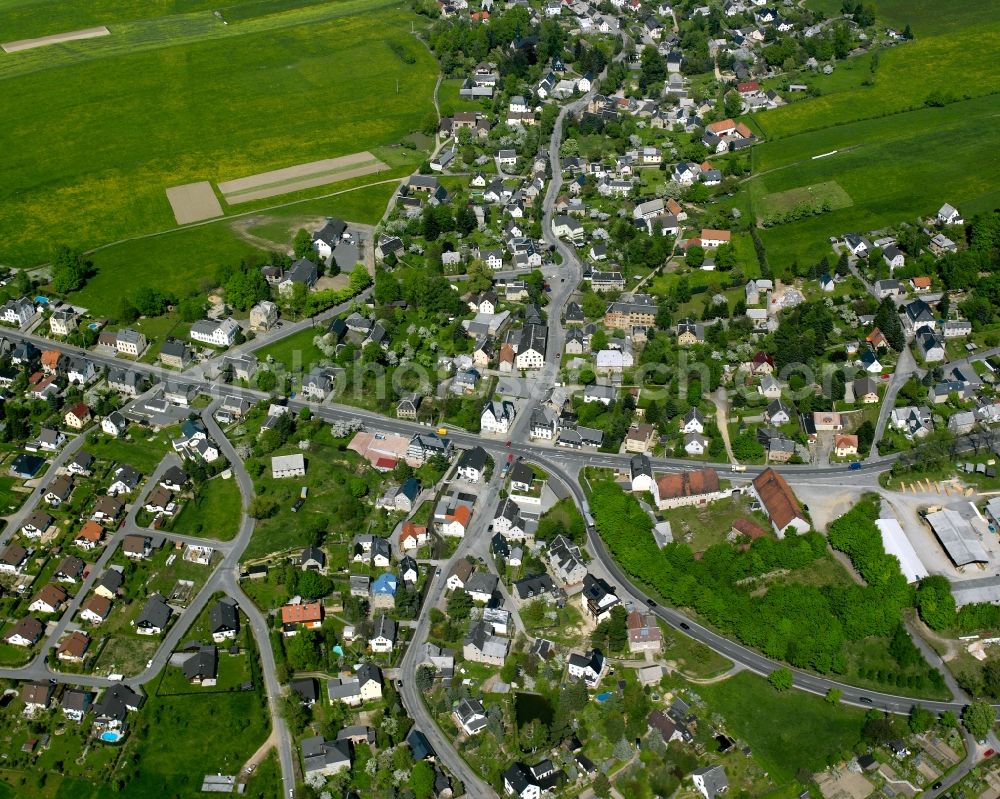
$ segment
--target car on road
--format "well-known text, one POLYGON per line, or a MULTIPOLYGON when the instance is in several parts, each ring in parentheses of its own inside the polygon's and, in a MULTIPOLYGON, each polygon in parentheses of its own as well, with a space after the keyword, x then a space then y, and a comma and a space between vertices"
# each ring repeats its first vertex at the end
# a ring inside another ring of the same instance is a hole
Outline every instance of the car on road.
POLYGON ((441 569, 439 566, 436 570, 435 576, 440 576, 441 574, 441 569))
POLYGON ((943 782, 939 781, 932 786, 933 791, 939 789, 943 786, 943 782))
POLYGON ((988 758, 994 755, 995 754, 995 750, 991 748, 985 751, 983 755, 984 758, 988 758))
POLYGON ((868 697, 864 696, 860 696, 859 700, 861 703, 870 705, 873 704, 872 700, 868 697))
POLYGON ((657 603, 652 599, 647 598, 646 600, 646 604, 650 607, 656 607, 657 603))
POLYGON ((691 630, 690 625, 685 622, 681 622, 679 626, 680 626, 681 629, 686 630, 691 630))
POLYGON ((505 444, 506 448, 510 448, 512 444, 511 440, 507 440, 505 444))
POLYGON ((861 463, 856 461, 857 462, 853 462, 849 465, 849 469, 853 471, 859 470, 863 467, 861 463))

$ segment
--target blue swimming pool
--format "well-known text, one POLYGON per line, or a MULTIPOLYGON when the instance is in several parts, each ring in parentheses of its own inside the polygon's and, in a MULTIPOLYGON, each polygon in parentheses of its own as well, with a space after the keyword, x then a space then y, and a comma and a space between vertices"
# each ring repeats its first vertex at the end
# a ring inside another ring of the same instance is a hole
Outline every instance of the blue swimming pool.
POLYGON ((613 692, 603 692, 595 696, 596 700, 600 702, 605 702, 613 696, 613 692))
POLYGON ((121 732, 113 731, 105 731, 100 734, 100 740, 107 742, 116 742, 120 740, 122 736, 121 732))

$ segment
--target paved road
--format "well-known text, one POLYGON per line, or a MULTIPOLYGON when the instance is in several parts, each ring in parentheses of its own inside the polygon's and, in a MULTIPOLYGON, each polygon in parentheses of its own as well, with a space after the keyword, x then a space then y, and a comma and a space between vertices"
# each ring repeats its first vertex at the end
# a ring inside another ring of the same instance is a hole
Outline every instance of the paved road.
POLYGON ((921 374, 908 345, 900 354, 897 364, 881 402, 880 410, 868 459, 878 458, 878 446, 895 403, 896 396, 901 388, 913 374, 921 374))
MULTIPOLYGON (((620 587, 650 608, 652 612, 675 629, 706 645, 735 662, 758 674, 765 676, 784 665, 771 660, 756 652, 717 634, 676 610, 656 605, 628 577, 609 554, 596 531, 588 530, 588 548, 600 564, 620 587)), ((841 690, 843 702, 861 707, 873 707, 894 713, 907 714, 916 703, 936 712, 948 710, 960 713, 966 701, 949 702, 922 700, 859 688, 802 671, 792 669, 795 687, 824 697, 831 687, 841 690)), ((577 476, 555 467, 550 473, 565 485, 581 505, 586 501, 577 476)))
MULTIPOLYGON (((158 676, 194 621, 198 617, 214 594, 221 591, 236 599, 250 623, 259 651, 285 791, 289 797, 295 792, 295 768, 291 738, 280 709, 281 689, 276 676, 276 668, 266 620, 240 588, 238 582, 239 559, 249 543, 255 523, 244 511, 253 495, 253 484, 234 448, 212 416, 219 403, 217 399, 203 411, 202 418, 209 433, 229 462, 240 490, 244 510, 236 538, 229 542, 217 542, 212 540, 157 531, 168 540, 210 546, 224 556, 202 588, 163 637, 155 654, 144 671, 125 680, 132 688, 144 685, 158 676)), ((50 669, 47 662, 49 651, 66 631, 75 627, 72 619, 93 585, 106 568, 114 552, 127 534, 154 532, 136 525, 136 515, 166 469, 178 462, 176 456, 168 453, 137 495, 122 527, 113 534, 100 557, 47 637, 37 656, 24 667, 0 669, 0 677, 21 680, 49 680, 95 688, 108 687, 114 683, 107 678, 95 675, 64 674, 50 669)), ((20 511, 12 516, 3 540, 19 529, 24 519, 31 513, 58 469, 68 461, 84 443, 86 433, 69 443, 58 456, 20 511)))
POLYGON ((454 564, 468 554, 475 543, 488 538, 488 529, 503 482, 500 466, 496 463, 491 481, 479 493, 472 523, 452 557, 434 573, 410 643, 400 664, 400 673, 404 675, 400 696, 417 729, 424 733, 438 757, 464 784, 469 796, 479 799, 483 797, 495 798, 498 794, 474 772, 455 749, 451 739, 440 730, 425 705, 414 678, 419 660, 419 653, 429 634, 431 608, 438 606, 443 601, 446 581, 454 564))

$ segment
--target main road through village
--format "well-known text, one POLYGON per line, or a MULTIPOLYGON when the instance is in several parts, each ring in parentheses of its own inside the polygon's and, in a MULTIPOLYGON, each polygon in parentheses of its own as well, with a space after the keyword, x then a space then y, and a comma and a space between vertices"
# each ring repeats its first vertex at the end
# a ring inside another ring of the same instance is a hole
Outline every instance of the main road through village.
MULTIPOLYGON (((190 386, 214 399, 201 416, 230 464, 241 493, 243 510, 237 538, 225 543, 169 534, 168 539, 213 546, 224 557, 175 625, 169 630, 149 665, 141 674, 125 678, 129 686, 148 684, 164 668, 174 648, 214 594, 221 591, 237 600, 249 621, 259 652, 285 794, 293 798, 297 771, 292 739, 280 709, 280 689, 267 619, 239 587, 239 563, 254 531, 254 521, 247 513, 254 487, 241 459, 212 416, 222 397, 237 395, 254 402, 276 399, 266 392, 229 386, 209 379, 202 364, 182 373, 131 361, 127 365, 156 383, 190 386)), ((497 797, 496 791, 474 773, 428 711, 413 678, 420 652, 429 632, 429 610, 443 601, 446 577, 454 562, 467 554, 486 552, 491 511, 503 484, 499 468, 478 496, 479 512, 454 555, 431 576, 422 611, 400 664, 402 702, 418 727, 426 735, 440 760, 462 781, 471 797, 497 797)), ((482 446, 499 463, 512 454, 539 464, 551 475, 560 496, 572 496, 581 508, 587 508, 579 473, 587 466, 627 469, 629 456, 558 449, 529 441, 530 406, 517 415, 508 449, 501 440, 455 430, 448 435, 460 447, 482 446)), ((543 236, 562 264, 548 268, 553 277, 548 307, 548 353, 562 352, 565 336, 562 321, 564 306, 582 278, 582 265, 575 251, 552 233, 552 216, 561 185, 560 146, 565 117, 580 110, 595 95, 596 89, 561 108, 548 145, 552 176, 543 201, 543 236)), ((735 663, 764 676, 781 665, 702 626, 676 610, 656 605, 617 565, 592 527, 588 527, 588 547, 600 569, 637 605, 643 605, 678 632, 699 641, 735 663)), ((842 702, 899 714, 908 713, 916 701, 907 697, 864 690, 799 670, 792 670, 795 688, 824 696, 832 687, 842 691, 842 702)), ((56 645, 86 591, 81 591, 48 637, 42 652, 25 667, 0 669, 0 677, 22 680, 47 680, 104 688, 112 683, 107 677, 58 673, 49 668, 48 650, 56 645)), ((285 401, 292 410, 307 408, 324 421, 357 421, 370 428, 407 435, 427 431, 426 426, 331 402, 317 403, 293 397, 285 401)), ((840 486, 875 488, 878 473, 892 465, 893 457, 874 457, 855 470, 799 465, 777 466, 790 482, 828 480, 840 486)), ((0 537, 0 545, 9 538, 35 506, 58 470, 82 444, 84 435, 67 445, 0 537)), ((122 362, 109 353, 87 351, 22 331, 3 331, 6 337, 88 358, 103 366, 121 366, 122 362)), ((550 357, 540 372, 524 382, 529 402, 541 400, 558 379, 559 362, 550 357)), ((240 348, 244 353, 256 350, 346 310, 343 305, 314 319, 293 324, 240 348)), ((976 763, 975 743, 969 739, 970 755, 929 797, 948 789, 976 763)), ((949 702, 919 701, 935 712, 950 710, 959 714, 966 703, 963 696, 949 702)), ((657 471, 677 471, 691 467, 683 459, 657 458, 651 460, 657 471)), ((126 532, 138 530, 134 508, 123 527, 107 546, 105 562, 126 532)), ((765 467, 751 466, 730 476, 736 481, 749 480, 765 467)), ((100 560, 89 579, 93 581, 104 564, 100 560)), ((156 473, 147 481, 146 492, 155 484, 156 473)), ((728 471, 729 464, 706 464, 728 471)), ((616 59, 621 59, 629 49, 628 42, 616 59)))

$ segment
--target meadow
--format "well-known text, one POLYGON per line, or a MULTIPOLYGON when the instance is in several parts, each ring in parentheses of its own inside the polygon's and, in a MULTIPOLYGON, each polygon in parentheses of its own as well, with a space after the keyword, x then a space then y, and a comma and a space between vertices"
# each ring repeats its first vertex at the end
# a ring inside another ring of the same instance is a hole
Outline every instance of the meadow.
POLYGON ((725 717, 727 732, 735 735, 750 745, 760 762, 778 782, 794 780, 799 769, 815 772, 825 769, 829 756, 850 751, 860 740, 865 711, 827 703, 824 698, 797 691, 778 693, 762 678, 747 672, 743 672, 727 680, 710 685, 697 686, 696 692, 707 702, 711 709, 725 717), (760 719, 768 719, 768 724, 762 724, 760 719))
MULTIPOLYGON (((434 112, 431 99, 437 67, 432 55, 409 33, 415 16, 398 2, 338 0, 255 17, 224 26, 207 11, 144 21, 166 29, 146 32, 125 24, 106 39, 30 51, 8 56, 0 64, 0 100, 9 123, 0 131, 0 148, 7 156, 0 171, 0 263, 31 267, 49 259, 53 229, 65 243, 86 249, 139 234, 173 228, 175 224, 164 191, 168 187, 199 180, 219 181, 368 149, 377 155, 421 127, 434 112), (408 64, 391 48, 387 39, 400 43, 408 64)), ((0 28, 4 28, 15 4, 0 0, 0 28)), ((399 168, 420 157, 415 154, 386 162, 399 168)), ((261 12, 280 8, 270 3, 256 3, 261 12)), ((179 9, 204 7, 195 0, 179 9)))
POLYGON ((1000 163, 989 155, 1000 147, 1000 132, 981 121, 997 112, 995 97, 983 97, 939 108, 929 108, 879 119, 855 122, 760 145, 754 152, 756 176, 745 183, 758 215, 774 195, 835 180, 854 204, 799 221, 760 230, 772 267, 782 269, 796 258, 805 263, 829 253, 828 237, 854 231, 867 231, 932 213, 945 201, 954 204, 968 216, 1000 204, 1000 163), (837 154, 813 161, 811 155, 838 150, 837 154))
MULTIPOLYGON (((754 121, 768 139, 772 140, 859 120, 890 115, 921 108, 930 95, 937 93, 950 100, 971 98, 1000 92, 1000 76, 992 66, 1000 53, 1000 1, 976 4, 976 14, 969 8, 962 18, 975 28, 962 28, 935 36, 919 37, 914 41, 881 51, 877 68, 868 86, 851 81, 842 89, 832 80, 823 85, 817 77, 817 84, 827 92, 820 96, 755 115, 754 121)), ((839 66, 846 67, 859 78, 870 63, 871 56, 866 54, 839 66), (858 60, 866 66, 864 71, 856 68, 858 60)))
MULTIPOLYGON (((220 264, 237 264, 242 258, 261 257, 261 250, 238 235, 233 226, 236 220, 225 218, 210 223, 175 229, 154 237, 134 239, 99 250, 90 256, 96 272, 83 289, 73 295, 74 302, 88 308, 94 315, 114 317, 119 310, 123 285, 132 291, 142 286, 154 287, 182 298, 191 294, 202 294, 215 287, 214 277, 220 264)), ((266 212, 266 217, 279 225, 297 224, 296 220, 330 215, 361 223, 374 224, 380 218, 395 187, 390 182, 344 191, 338 183, 337 190, 344 192, 332 197, 299 201, 266 212)), ((277 241, 274 249, 287 249, 291 243, 290 235, 281 247, 277 241)))
MULTIPOLYGON (((962 0, 949 4, 946 13, 942 15, 942 7, 938 0, 879 0, 875 7, 879 21, 901 30, 909 23, 916 38, 932 37, 976 25, 984 19, 995 18, 1000 14, 1000 5, 994 0, 962 0)), ((806 0, 805 6, 810 9, 820 11, 830 17, 840 16, 843 0, 806 0)))

